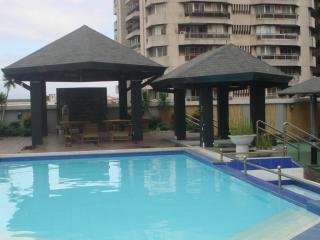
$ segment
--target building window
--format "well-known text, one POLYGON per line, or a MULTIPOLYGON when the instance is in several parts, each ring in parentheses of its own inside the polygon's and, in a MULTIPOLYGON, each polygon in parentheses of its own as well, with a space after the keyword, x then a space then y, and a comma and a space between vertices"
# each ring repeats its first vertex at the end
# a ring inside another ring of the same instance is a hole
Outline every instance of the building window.
POLYGON ((149 58, 150 57, 160 57, 167 56, 167 46, 161 46, 157 47, 151 47, 148 51, 149 58))
POLYGON ((164 14, 166 11, 166 4, 162 4, 164 3, 160 4, 155 4, 150 6, 147 10, 147 14, 150 15, 156 14, 159 15, 164 14))
POLYGON ((130 48, 135 49, 135 48, 139 48, 140 46, 140 36, 136 36, 134 37, 129 39, 129 44, 130 48))
POLYGON ((154 36, 165 35, 166 33, 166 25, 156 25, 158 26, 154 26, 150 28, 149 29, 149 34, 150 36, 154 36))
POLYGON ((263 55, 275 55, 277 51, 276 50, 276 46, 262 46, 260 49, 260 54, 263 55))
POLYGON ((256 8, 256 13, 259 14, 295 14, 295 6, 291 5, 258 5, 256 8))

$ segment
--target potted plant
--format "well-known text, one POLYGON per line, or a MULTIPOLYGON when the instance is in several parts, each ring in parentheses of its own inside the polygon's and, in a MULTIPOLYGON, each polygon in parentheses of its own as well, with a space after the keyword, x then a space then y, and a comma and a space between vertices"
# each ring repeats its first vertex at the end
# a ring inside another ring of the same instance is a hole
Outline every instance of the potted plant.
POLYGON ((236 146, 236 153, 245 153, 249 152, 249 145, 252 143, 256 136, 253 131, 250 121, 246 120, 232 122, 230 122, 230 134, 229 136, 231 140, 236 146))

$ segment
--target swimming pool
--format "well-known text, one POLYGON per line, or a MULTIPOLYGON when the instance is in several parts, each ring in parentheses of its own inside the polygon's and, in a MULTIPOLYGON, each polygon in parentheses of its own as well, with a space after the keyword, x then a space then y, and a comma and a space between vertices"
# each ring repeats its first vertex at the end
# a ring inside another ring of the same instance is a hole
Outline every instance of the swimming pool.
POLYGON ((251 239, 264 238, 267 230, 268 235, 291 237, 318 223, 320 218, 306 210, 229 175, 196 159, 191 155, 181 152, 175 153, 161 153, 94 156, 37 158, 42 161, 29 161, 25 160, 0 162, 0 239, 13 239, 17 236, 33 239, 60 240, 82 239, 103 240, 123 240, 127 239, 138 240, 164 240, 251 239))

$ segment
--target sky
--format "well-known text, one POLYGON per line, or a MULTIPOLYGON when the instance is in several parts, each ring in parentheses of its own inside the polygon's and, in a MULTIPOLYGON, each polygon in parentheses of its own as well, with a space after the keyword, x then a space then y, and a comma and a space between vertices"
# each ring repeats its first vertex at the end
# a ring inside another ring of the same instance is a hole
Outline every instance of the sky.
MULTIPOLYGON (((0 0, 0 69, 3 68, 55 40, 84 25, 87 25, 113 39, 113 23, 115 19, 113 12, 113 0, 0 0)), ((114 82, 110 83, 105 82, 103 83, 85 83, 81 84, 67 83, 60 84, 56 83, 47 83, 47 94, 56 92, 56 87, 80 87, 84 86, 101 87, 108 87, 108 94, 112 96, 116 96, 114 82)), ((10 92, 9 99, 24 98, 29 98, 29 92, 19 86, 17 86, 10 92)), ((2 77, 2 71, 0 71, 0 91, 4 91, 2 77)))

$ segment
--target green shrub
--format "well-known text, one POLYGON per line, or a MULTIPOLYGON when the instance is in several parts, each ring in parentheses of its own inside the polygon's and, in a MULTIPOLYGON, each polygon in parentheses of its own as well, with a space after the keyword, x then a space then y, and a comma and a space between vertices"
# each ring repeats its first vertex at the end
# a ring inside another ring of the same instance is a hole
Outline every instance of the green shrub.
POLYGON ((23 128, 23 135, 22 136, 26 137, 30 137, 32 134, 32 132, 30 128, 23 128))
POLYGON ((30 116, 23 119, 23 124, 24 128, 28 129, 31 128, 31 117, 30 116))
POLYGON ((172 129, 172 125, 169 123, 165 122, 161 122, 159 125, 160 131, 167 131, 172 129))
POLYGON ((186 125, 187 131, 192 132, 199 132, 200 131, 200 127, 195 125, 196 124, 193 124, 189 122, 188 121, 186 125))
POLYGON ((157 129, 157 128, 161 122, 161 119, 156 117, 152 117, 149 122, 149 129, 153 130, 157 129))
POLYGON ((29 128, 23 128, 21 127, 19 122, 13 122, 8 125, 3 122, 0 122, 0 136, 3 137, 23 136, 31 136, 31 129, 29 128))
POLYGON ((273 146, 273 142, 274 142, 273 138, 269 135, 263 134, 259 134, 257 137, 256 144, 256 148, 259 150, 272 150, 273 146))
POLYGON ((8 126, 8 127, 15 128, 20 128, 20 122, 11 122, 8 126))
POLYGON ((230 130, 230 134, 233 135, 249 135, 254 134, 251 122, 247 120, 240 120, 236 121, 231 121, 229 126, 230 130))

